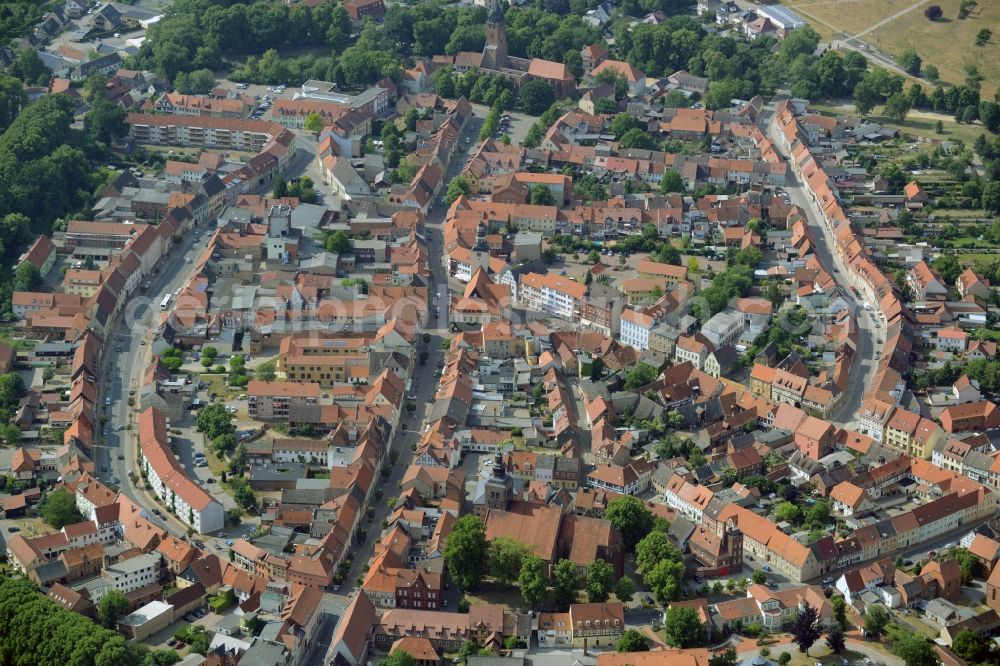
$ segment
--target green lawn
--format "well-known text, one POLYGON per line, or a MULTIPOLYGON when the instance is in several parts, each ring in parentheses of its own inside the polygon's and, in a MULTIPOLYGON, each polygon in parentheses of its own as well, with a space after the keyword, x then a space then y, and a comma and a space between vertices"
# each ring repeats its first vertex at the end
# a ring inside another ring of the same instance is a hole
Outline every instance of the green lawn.
MULTIPOLYGON (((882 107, 876 107, 868 118, 872 121, 896 129, 902 133, 925 137, 937 140, 960 140, 968 144, 972 143, 982 134, 991 134, 981 125, 962 124, 955 122, 951 116, 921 112, 914 112, 903 121, 899 121, 881 116, 882 107), (937 119, 942 122, 943 134, 937 134, 936 128, 937 119)), ((810 102, 810 108, 827 115, 855 115, 856 111, 853 105, 834 105, 821 102, 810 102)), ((879 149, 885 144, 880 144, 879 149)), ((927 146, 928 150, 933 146, 927 146)))

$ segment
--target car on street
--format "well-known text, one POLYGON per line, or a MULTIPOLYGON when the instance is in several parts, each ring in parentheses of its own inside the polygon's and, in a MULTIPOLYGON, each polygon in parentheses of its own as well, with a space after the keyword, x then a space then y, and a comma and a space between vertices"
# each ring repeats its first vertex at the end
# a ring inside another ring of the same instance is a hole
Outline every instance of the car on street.
POLYGON ((219 538, 224 538, 226 537, 226 533, 227 532, 221 531, 216 534, 216 536, 219 538))
POLYGON ((831 577, 826 577, 821 581, 822 585, 827 586, 831 585, 834 583, 834 579, 831 577))
POLYGON ((8 532, 12 533, 16 533, 20 531, 20 528, 16 526, 11 526, 8 528, 8 532))

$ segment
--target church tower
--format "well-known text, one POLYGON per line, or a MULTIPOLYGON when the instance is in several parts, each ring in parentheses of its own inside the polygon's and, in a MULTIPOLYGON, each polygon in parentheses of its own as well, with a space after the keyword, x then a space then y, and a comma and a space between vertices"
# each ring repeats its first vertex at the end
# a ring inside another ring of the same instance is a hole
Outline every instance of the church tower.
POLYGON ((481 65, 483 69, 499 69, 507 67, 508 49, 503 8, 503 0, 487 0, 488 17, 485 28, 486 38, 486 44, 482 56, 481 65))
POLYGON ((499 448, 494 459, 491 476, 486 483, 486 508, 497 510, 506 510, 509 502, 513 497, 513 479, 506 474, 506 466, 499 448))

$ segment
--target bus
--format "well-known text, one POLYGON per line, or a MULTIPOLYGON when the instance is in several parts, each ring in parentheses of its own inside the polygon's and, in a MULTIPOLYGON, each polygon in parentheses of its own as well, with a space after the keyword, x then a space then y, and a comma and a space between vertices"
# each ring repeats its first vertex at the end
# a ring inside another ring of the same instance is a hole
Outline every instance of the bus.
POLYGON ((164 297, 160 305, 160 310, 167 310, 170 304, 172 297, 171 293, 164 296, 164 297))

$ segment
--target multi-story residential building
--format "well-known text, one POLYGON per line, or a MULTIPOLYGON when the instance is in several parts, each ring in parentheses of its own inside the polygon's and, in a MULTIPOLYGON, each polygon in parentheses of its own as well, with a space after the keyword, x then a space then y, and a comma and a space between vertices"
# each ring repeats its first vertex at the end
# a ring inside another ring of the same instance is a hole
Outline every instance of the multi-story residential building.
POLYGON ((188 95, 177 93, 165 93, 155 102, 155 108, 158 113, 186 116, 236 119, 243 120, 249 113, 250 106, 243 98, 221 99, 206 96, 188 95))
POLYGON ((664 498, 668 506, 672 507, 693 522, 701 523, 706 508, 715 496, 714 492, 707 487, 691 483, 685 477, 675 473, 668 481, 664 498))
POLYGON ((703 370, 705 362, 713 349, 711 343, 700 334, 693 335, 683 335, 677 338, 674 350, 674 358, 679 364, 687 361, 691 362, 696 369, 703 370))
POLYGON ((539 643, 548 646, 571 645, 578 648, 589 647, 613 646, 621 636, 625 629, 623 604, 619 603, 602 603, 572 604, 568 613, 540 613, 538 619, 538 635, 539 643))
POLYGON ((716 348, 731 344, 737 340, 744 329, 744 318, 740 313, 733 311, 724 311, 718 313, 709 319, 702 327, 701 332, 716 348))
POLYGON ((937 331, 937 335, 933 339, 933 343, 936 348, 940 350, 955 353, 961 353, 965 351, 968 338, 967 332, 955 326, 943 327, 937 331))
POLYGON ((877 442, 881 442, 885 432, 885 428, 896 406, 872 398, 863 402, 857 413, 858 419, 858 431, 870 437, 877 442))
POLYGON ((255 381, 250 382, 247 387, 248 413, 252 419, 267 421, 282 421, 290 423, 317 423, 320 406, 321 386, 316 383, 284 381, 255 381))
POLYGON ((178 518, 199 533, 213 533, 225 525, 225 512, 222 505, 196 483, 187 477, 185 472, 169 447, 166 420, 162 412, 152 407, 140 413, 138 421, 139 443, 141 451, 140 465, 146 473, 148 482, 154 492, 178 518))
POLYGON ((640 278, 654 279, 665 281, 668 285, 677 283, 687 278, 687 269, 682 266, 678 266, 657 262, 647 259, 643 259, 638 262, 636 270, 640 278))
POLYGON ((897 408, 887 422, 885 427, 884 440, 886 444, 911 456, 926 459, 930 459, 935 447, 943 437, 943 432, 940 426, 928 419, 920 417, 920 415, 901 408, 897 408))
POLYGON ((528 483, 532 481, 540 481, 548 483, 554 489, 568 488, 575 489, 579 486, 580 480, 581 465, 579 459, 547 454, 519 451, 512 451, 505 454, 504 459, 508 474, 512 477, 528 483))
POLYGON ((995 403, 987 400, 983 400, 975 402, 948 406, 940 414, 941 425, 947 433, 957 433, 988 430, 1000 426, 1000 410, 995 403))
MULTIPOLYGON (((160 575, 161 559, 159 553, 147 553, 123 560, 105 568, 102 572, 102 578, 107 581, 110 587, 126 594, 135 590, 157 583, 160 575)), ((92 599, 95 604, 101 599, 92 599)))
POLYGON ((162 115, 139 113, 129 113, 126 119, 130 129, 130 138, 139 143, 181 146, 198 146, 218 150, 236 150, 253 153, 260 153, 274 141, 279 141, 288 149, 282 156, 281 162, 285 163, 294 151, 294 135, 277 123, 262 121, 191 116, 162 115))
POLYGON ((529 273, 522 276, 519 284, 518 295, 520 301, 528 307, 571 320, 578 319, 581 305, 586 295, 587 290, 585 286, 567 278, 546 274, 529 273))
POLYGON ((648 314, 630 309, 622 310, 619 341, 640 350, 649 349, 650 332, 656 323, 655 319, 648 314))
POLYGON ((633 495, 642 493, 649 488, 653 472, 656 468, 655 464, 640 458, 624 466, 609 464, 599 465, 587 475, 587 482, 590 487, 608 490, 621 494, 633 495))

